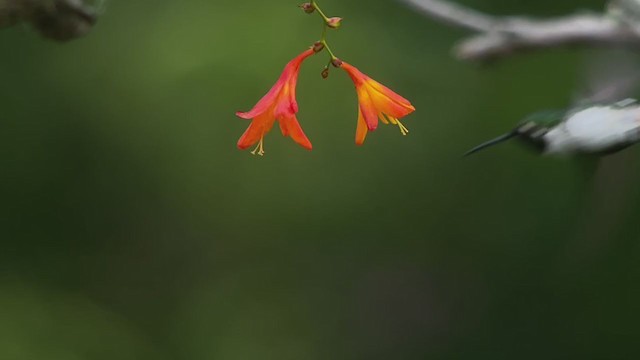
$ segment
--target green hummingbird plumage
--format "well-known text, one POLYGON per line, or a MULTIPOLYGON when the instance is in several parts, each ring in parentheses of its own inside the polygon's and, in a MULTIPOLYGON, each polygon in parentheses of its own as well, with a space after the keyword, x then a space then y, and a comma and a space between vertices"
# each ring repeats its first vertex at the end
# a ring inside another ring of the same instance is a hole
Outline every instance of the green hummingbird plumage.
POLYGON ((616 152, 634 144, 640 140, 640 105, 634 99, 628 99, 611 104, 596 104, 565 110, 550 110, 537 112, 528 116, 511 131, 476 147, 467 152, 465 156, 469 155, 511 139, 517 139, 544 155, 604 155, 616 152))

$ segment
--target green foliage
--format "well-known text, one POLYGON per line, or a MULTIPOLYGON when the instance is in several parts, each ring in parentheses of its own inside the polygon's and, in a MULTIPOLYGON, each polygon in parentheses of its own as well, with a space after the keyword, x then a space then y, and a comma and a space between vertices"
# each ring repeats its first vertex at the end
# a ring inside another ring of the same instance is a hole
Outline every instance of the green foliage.
MULTIPOLYGON (((322 1, 323 8, 346 19, 331 45, 344 59, 411 100, 418 110, 403 122, 412 132, 403 138, 395 128, 382 125, 363 147, 353 145, 357 112, 354 88, 347 76, 335 70, 327 81, 319 79, 325 57, 310 58, 302 69, 299 86, 300 122, 314 144, 313 153, 301 149, 274 129, 266 140, 268 155, 261 159, 237 150, 234 144, 249 122, 236 118, 233 112, 250 108, 272 85, 285 63, 315 41, 320 28, 290 1, 111 1, 105 15, 86 37, 59 46, 19 27, 0 32, 0 105, 0 360, 103 359, 453 359, 636 358, 640 299, 636 213, 638 208, 636 148, 623 153, 627 160, 610 168, 611 178, 596 180, 597 193, 570 161, 541 159, 510 143, 467 161, 459 155, 476 141, 500 133, 527 114, 542 108, 565 107, 581 77, 582 52, 568 49, 516 57, 491 68, 480 69, 451 59, 450 46, 463 34, 434 23, 392 1, 322 1)), ((601 1, 560 1, 522 2, 486 0, 473 2, 486 11, 530 13, 543 16, 585 6, 598 7, 601 1)))

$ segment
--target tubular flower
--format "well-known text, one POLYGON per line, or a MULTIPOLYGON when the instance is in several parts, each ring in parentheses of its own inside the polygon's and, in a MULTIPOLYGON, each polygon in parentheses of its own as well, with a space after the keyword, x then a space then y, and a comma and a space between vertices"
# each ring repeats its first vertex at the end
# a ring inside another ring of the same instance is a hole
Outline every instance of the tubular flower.
POLYGON ((390 123, 398 126, 402 134, 405 135, 410 131, 398 120, 412 113, 415 109, 409 101, 394 92, 361 72, 353 66, 345 62, 341 62, 340 67, 346 71, 351 78, 355 85, 358 97, 359 106, 359 110, 355 141, 357 145, 362 145, 368 132, 376 130, 379 118, 385 125, 390 123))
POLYGON ((283 72, 277 82, 263 98, 248 112, 236 112, 237 116, 244 119, 253 120, 238 142, 238 148, 244 150, 258 143, 252 154, 264 155, 263 138, 271 129, 275 121, 279 121, 281 131, 284 136, 289 136, 297 143, 308 150, 312 150, 312 145, 300 126, 296 117, 298 106, 296 99, 296 86, 299 72, 302 62, 307 58, 315 53, 312 47, 289 62, 285 67, 283 72))

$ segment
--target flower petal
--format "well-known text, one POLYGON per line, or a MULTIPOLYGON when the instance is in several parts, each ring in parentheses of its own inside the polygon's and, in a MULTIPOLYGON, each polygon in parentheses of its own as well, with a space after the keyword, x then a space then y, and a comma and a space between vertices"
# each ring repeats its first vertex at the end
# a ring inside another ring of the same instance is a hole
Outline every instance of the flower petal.
POLYGON ((312 145, 310 141, 304 133, 296 117, 292 115, 291 117, 283 118, 279 120, 281 131, 284 136, 289 136, 297 143, 308 150, 312 150, 312 145))
POLYGON ((297 103, 294 96, 292 99, 291 92, 291 83, 287 82, 282 89, 277 102, 274 112, 274 116, 278 119, 286 118, 293 116, 297 113, 298 109, 297 103))
POLYGON ((261 115, 276 101, 278 97, 280 92, 284 85, 284 81, 280 79, 276 83, 263 98, 261 98, 254 108, 247 112, 236 112, 236 116, 245 119, 249 120, 261 115))
POLYGON ((368 131, 367 125, 365 121, 361 111, 359 111, 357 125, 356 133, 355 142, 358 146, 363 145, 364 142, 368 131))
MULTIPOLYGON (((288 63, 287 64, 278 80, 265 96, 258 101, 254 108, 247 112, 237 112, 236 116, 246 119, 251 119, 262 114, 274 103, 281 99, 280 94, 287 84, 295 83, 302 63, 306 58, 314 54, 313 49, 308 49, 302 53, 288 63)), ((297 104, 295 104, 295 85, 292 90, 291 95, 294 99, 292 109, 296 113, 297 111, 297 104)))
POLYGON ((395 118, 402 118, 412 113, 415 109, 412 107, 408 108, 400 105, 386 97, 375 96, 371 96, 375 108, 380 112, 395 118))
POLYGON ((249 126, 240 138, 237 143, 237 147, 242 150, 246 149, 256 144, 265 134, 269 132, 275 122, 275 118, 274 118, 264 114, 253 119, 249 126))
POLYGON ((373 103, 369 94, 364 87, 358 90, 359 108, 362 115, 367 125, 369 131, 373 131, 377 129, 378 123, 378 118, 377 114, 378 112, 375 107, 374 103, 373 103))
POLYGON ((298 111, 298 105, 295 98, 296 86, 299 72, 302 62, 308 57, 316 53, 311 49, 307 49, 287 64, 278 80, 265 96, 255 105, 253 109, 247 112, 237 112, 236 115, 242 118, 253 120, 239 140, 237 146, 241 149, 245 149, 254 145, 261 140, 264 135, 270 131, 275 121, 279 119, 281 129, 284 136, 290 136, 299 144, 307 149, 311 149, 312 145, 302 130, 295 116, 298 111))
POLYGON ((369 79, 369 77, 364 74, 358 70, 358 69, 351 65, 345 62, 343 62, 341 68, 345 70, 348 74, 356 86, 357 87, 363 83, 365 81, 369 79))
POLYGON ((371 96, 374 98, 379 98, 377 97, 385 98, 389 100, 399 107, 403 108, 407 111, 410 111, 406 114, 413 112, 415 109, 408 100, 399 95, 390 89, 381 84, 376 81, 371 79, 366 84, 371 96))
POLYGON ((415 111, 415 109, 408 100, 404 98, 378 82, 372 79, 353 66, 343 61, 341 66, 348 74, 354 83, 358 95, 359 109, 359 113, 356 132, 356 144, 362 145, 366 137, 368 131, 372 131, 376 129, 378 125, 378 119, 386 124, 390 123, 400 126, 403 134, 407 132, 406 128, 397 120, 415 111))

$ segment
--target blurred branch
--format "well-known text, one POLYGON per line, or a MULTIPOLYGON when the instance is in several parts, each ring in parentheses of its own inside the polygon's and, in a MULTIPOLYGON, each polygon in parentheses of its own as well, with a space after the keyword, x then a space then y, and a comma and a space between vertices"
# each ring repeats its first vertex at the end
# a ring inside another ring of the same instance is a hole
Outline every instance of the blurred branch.
POLYGON ((10 27, 22 22, 30 24, 44 37, 59 41, 66 41, 86 35, 92 27, 97 22, 97 9, 87 0, 0 0, 0 28, 10 27))
MULTIPOLYGON (((479 61, 490 60, 507 56, 519 51, 542 49, 573 45, 604 46, 622 46, 640 49, 640 26, 637 18, 614 16, 618 13, 629 14, 625 1, 612 1, 610 12, 603 14, 580 13, 551 19, 536 19, 512 16, 504 17, 491 16, 445 0, 402 0, 422 14, 451 26, 473 31, 478 34, 462 41, 455 49, 455 55, 462 60, 479 61)), ((638 5, 634 0, 625 0, 632 4, 638 5)))

